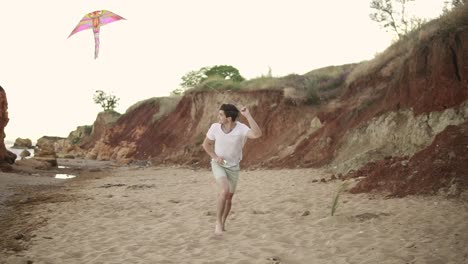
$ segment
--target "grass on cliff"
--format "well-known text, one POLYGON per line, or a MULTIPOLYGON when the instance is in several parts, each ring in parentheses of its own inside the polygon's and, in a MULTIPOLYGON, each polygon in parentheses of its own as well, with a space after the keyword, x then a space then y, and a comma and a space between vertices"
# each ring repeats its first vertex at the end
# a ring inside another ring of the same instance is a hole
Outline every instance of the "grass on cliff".
POLYGON ((238 91, 243 90, 247 91, 256 90, 283 90, 285 98, 296 104, 319 104, 321 101, 335 98, 341 89, 337 89, 344 87, 346 78, 349 73, 357 64, 348 64, 340 66, 332 66, 315 70, 302 75, 292 74, 282 77, 263 76, 240 82, 235 82, 218 78, 212 78, 205 81, 196 87, 186 91, 185 94, 188 94, 200 91, 238 91))
POLYGON ((152 122, 154 122, 158 120, 163 116, 171 112, 175 109, 181 98, 182 97, 173 96, 171 97, 155 97, 140 101, 136 103, 131 106, 126 110, 125 114, 127 114, 134 111, 143 106, 147 105, 151 107, 159 107, 159 110, 155 112, 154 116, 153 114, 152 122))
POLYGON ((427 45, 436 38, 444 40, 459 29, 468 25, 468 6, 466 3, 463 7, 455 8, 445 14, 424 24, 393 44, 383 52, 376 55, 374 59, 360 63, 350 74, 345 83, 349 84, 364 76, 379 74, 383 77, 398 76, 403 65, 411 56, 413 49, 427 45))

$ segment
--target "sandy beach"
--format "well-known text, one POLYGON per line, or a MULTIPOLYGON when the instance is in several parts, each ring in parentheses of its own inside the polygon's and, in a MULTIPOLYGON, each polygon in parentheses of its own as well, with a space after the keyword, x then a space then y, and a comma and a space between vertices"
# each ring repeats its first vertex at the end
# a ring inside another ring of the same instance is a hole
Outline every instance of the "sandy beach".
MULTIPOLYGON (((1 174, 2 191, 9 191, 2 201, 2 211, 16 216, 17 223, 2 231, 3 237, 11 237, 25 249, 16 251, 11 247, 3 248, 0 254, 0 263, 228 263, 241 264, 258 263, 262 264, 277 263, 380 263, 450 264, 468 263, 468 209, 466 201, 438 196, 411 196, 391 200, 381 195, 342 193, 335 216, 330 216, 333 196, 341 184, 340 180, 321 182, 322 178, 331 178, 324 170, 305 169, 259 170, 243 171, 233 203, 233 211, 227 223, 227 231, 221 236, 214 235, 216 189, 213 177, 208 169, 195 169, 179 167, 111 166, 108 162, 105 168, 99 168, 99 162, 90 167, 83 161, 86 169, 76 169, 77 178, 60 180, 46 176, 16 175, 1 174), (7 210, 16 207, 15 213, 7 210)), ((9 227, 4 223, 1 228, 9 227)))

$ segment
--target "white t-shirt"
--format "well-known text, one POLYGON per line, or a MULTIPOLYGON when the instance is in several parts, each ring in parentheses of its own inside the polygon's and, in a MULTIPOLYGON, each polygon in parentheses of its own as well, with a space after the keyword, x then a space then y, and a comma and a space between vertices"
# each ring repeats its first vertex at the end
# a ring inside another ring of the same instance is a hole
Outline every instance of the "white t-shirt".
POLYGON ((227 161, 226 167, 237 166, 240 162, 242 158, 242 149, 247 139, 247 134, 251 129, 246 125, 237 121, 235 123, 236 125, 232 131, 226 134, 222 129, 220 123, 216 123, 212 124, 207 133, 207 138, 215 141, 214 148, 215 154, 220 157, 222 157, 227 161))

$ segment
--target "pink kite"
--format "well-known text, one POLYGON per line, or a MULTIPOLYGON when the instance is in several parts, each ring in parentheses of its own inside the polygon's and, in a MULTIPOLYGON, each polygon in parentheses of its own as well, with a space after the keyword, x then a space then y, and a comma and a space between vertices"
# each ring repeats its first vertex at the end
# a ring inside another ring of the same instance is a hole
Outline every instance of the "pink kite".
POLYGON ((99 10, 86 14, 81 20, 68 37, 68 38, 74 34, 80 31, 91 28, 93 29, 94 36, 95 42, 95 60, 98 56, 99 50, 99 45, 100 43, 99 38, 100 26, 116 21, 124 19, 124 18, 118 15, 106 10, 99 10))

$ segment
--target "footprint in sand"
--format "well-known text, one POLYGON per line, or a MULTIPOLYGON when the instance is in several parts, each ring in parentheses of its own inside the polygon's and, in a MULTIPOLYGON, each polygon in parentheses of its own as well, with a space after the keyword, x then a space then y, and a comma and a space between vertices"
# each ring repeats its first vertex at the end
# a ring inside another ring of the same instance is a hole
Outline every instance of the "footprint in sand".
POLYGON ((267 214, 270 212, 266 211, 265 211, 253 209, 251 212, 253 213, 251 214, 267 214))
POLYGON ((98 188, 106 188, 117 187, 126 186, 126 184, 105 184, 97 187, 98 188))
POLYGON ((271 264, 281 264, 281 261, 279 257, 275 256, 266 258, 269 262, 271 264))
POLYGON ((127 187, 127 189, 131 189, 133 190, 150 188, 154 188, 157 186, 154 184, 150 184, 152 185, 146 184, 138 184, 136 185, 132 185, 127 187))
POLYGON ((357 220, 363 222, 367 220, 369 220, 375 218, 379 218, 381 216, 388 216, 391 214, 385 213, 381 213, 377 214, 371 213, 362 213, 364 214, 359 214, 354 216, 357 220))

